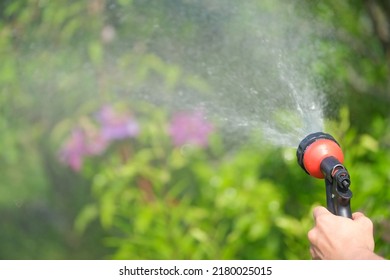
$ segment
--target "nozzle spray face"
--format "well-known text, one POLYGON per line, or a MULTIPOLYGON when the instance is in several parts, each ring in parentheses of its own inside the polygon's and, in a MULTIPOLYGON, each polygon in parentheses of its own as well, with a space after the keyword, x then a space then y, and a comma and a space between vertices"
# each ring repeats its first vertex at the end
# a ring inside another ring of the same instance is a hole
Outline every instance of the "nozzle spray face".
POLYGON ((325 177, 321 169, 321 164, 324 159, 328 157, 332 156, 337 159, 341 163, 343 163, 344 157, 343 153, 339 145, 335 139, 331 135, 321 132, 319 132, 310 134, 303 139, 299 145, 297 151, 297 159, 300 166, 310 175, 317 178, 322 179, 325 177))

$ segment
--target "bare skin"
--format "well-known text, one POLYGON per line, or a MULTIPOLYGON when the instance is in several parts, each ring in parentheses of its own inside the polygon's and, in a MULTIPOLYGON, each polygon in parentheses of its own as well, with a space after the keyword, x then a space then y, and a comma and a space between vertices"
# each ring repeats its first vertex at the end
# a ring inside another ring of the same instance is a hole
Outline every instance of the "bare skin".
POLYGON ((353 213, 352 219, 336 216, 331 213, 324 207, 316 207, 313 212, 315 225, 308 233, 308 238, 311 245, 310 252, 313 259, 334 260, 379 260, 383 258, 374 253, 373 222, 363 214, 359 212, 353 213))

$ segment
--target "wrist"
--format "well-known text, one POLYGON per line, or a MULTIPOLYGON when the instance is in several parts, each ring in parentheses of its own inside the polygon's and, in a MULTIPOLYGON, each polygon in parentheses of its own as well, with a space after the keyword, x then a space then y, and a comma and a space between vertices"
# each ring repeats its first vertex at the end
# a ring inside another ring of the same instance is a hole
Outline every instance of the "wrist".
POLYGON ((361 249, 348 253, 350 254, 347 254, 345 259, 354 260, 384 260, 384 258, 376 254, 372 251, 368 249, 361 249))

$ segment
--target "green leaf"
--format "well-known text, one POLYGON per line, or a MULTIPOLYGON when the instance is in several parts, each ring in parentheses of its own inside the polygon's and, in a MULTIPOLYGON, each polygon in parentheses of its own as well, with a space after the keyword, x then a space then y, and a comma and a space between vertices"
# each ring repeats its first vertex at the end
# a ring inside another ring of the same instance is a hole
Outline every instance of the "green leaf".
POLYGON ((98 218, 99 214, 99 212, 98 208, 96 204, 89 204, 84 207, 78 215, 74 223, 75 230, 80 234, 84 233, 89 224, 93 221, 98 218))

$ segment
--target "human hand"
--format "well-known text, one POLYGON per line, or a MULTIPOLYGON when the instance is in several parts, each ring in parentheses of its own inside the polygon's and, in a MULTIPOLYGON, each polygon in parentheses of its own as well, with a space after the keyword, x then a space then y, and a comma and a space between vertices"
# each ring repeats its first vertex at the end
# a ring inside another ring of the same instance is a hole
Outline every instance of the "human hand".
POLYGON ((311 256, 315 259, 341 260, 342 259, 383 259, 374 253, 373 222, 362 213, 358 212, 352 214, 352 219, 338 216, 331 213, 324 207, 316 207, 313 212, 315 222, 315 226, 308 232, 308 238, 311 244, 310 250, 311 256))

